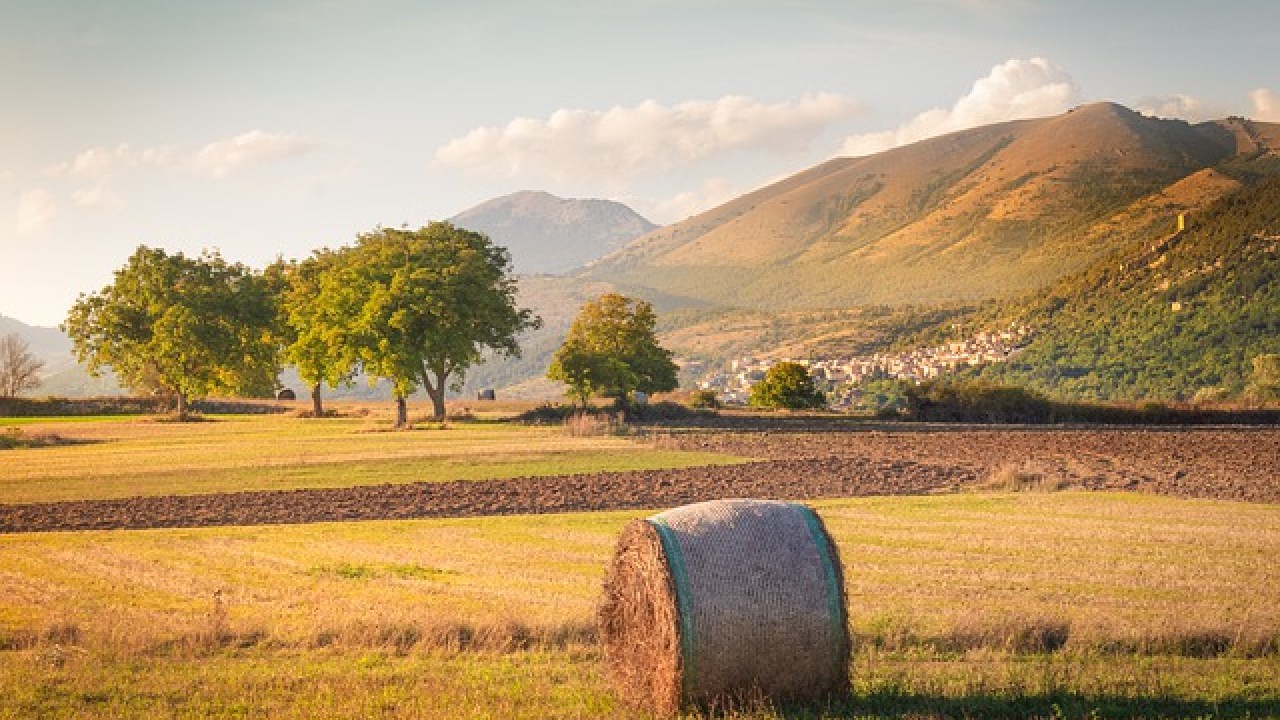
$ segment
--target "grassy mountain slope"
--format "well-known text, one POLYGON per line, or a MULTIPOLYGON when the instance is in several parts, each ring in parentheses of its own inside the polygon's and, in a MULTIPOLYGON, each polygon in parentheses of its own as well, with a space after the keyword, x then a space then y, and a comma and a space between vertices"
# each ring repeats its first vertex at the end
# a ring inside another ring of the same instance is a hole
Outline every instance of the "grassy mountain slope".
POLYGON ((655 231, 589 267, 583 276, 717 305, 751 308, 812 308, 978 301, 1040 288, 1141 237, 1148 237, 1180 211, 1199 209, 1238 188, 1243 176, 1274 157, 1280 144, 1280 126, 1233 119, 1197 125, 1146 117, 1117 105, 1098 102, 1055 117, 1004 123, 959 132, 866 157, 835 159, 685 221, 655 231))
POLYGON ((1188 399, 1203 390, 1238 393, 1248 380, 1253 356, 1280 352, 1280 176, 1264 179, 1216 203, 1202 213, 1191 216, 1187 230, 1133 246, 1055 284, 1040 296, 1006 304, 996 314, 1003 319, 1018 318, 1039 330, 1036 337, 1022 353, 1008 363, 986 367, 979 373, 988 379, 1028 386, 1065 397, 1123 399, 1188 399))

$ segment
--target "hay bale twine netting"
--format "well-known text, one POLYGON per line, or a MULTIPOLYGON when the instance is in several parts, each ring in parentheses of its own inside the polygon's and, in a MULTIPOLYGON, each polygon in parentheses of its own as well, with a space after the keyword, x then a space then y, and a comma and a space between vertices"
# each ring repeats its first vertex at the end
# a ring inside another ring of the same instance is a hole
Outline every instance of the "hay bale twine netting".
POLYGON ((598 621, 607 670, 624 702, 658 714, 673 714, 686 705, 713 705, 745 700, 805 701, 848 687, 849 643, 843 576, 837 551, 817 514, 803 504, 734 498, 688 505, 628 524, 621 534, 607 574, 598 621))

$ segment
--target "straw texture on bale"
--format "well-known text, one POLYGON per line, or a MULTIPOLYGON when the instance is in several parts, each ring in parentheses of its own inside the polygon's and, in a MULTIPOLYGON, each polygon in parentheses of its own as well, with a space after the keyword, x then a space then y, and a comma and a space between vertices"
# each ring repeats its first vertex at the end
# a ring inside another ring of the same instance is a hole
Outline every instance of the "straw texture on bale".
POLYGON ((740 499, 713 501, 680 507, 627 525, 620 536, 606 579, 598 620, 607 670, 623 700, 634 707, 669 716, 685 706, 721 706, 763 699, 772 701, 809 700, 847 687, 849 648, 846 601, 838 554, 820 519, 806 506, 784 502, 740 499))

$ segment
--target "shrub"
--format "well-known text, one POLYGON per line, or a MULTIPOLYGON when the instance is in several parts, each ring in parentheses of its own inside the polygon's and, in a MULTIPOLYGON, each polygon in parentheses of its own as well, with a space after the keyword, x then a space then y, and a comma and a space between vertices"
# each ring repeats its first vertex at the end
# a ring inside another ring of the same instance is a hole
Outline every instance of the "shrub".
POLYGON ((774 365, 767 371, 764 378, 752 387, 748 403, 753 407, 793 409, 822 408, 826 406, 826 398, 816 387, 806 367, 797 363, 782 362, 774 365))
POLYGON ((707 389, 693 391, 689 397, 688 403, 690 407, 701 409, 718 409, 721 405, 715 391, 707 389))
POLYGON ((1049 400, 1025 388, 999 385, 980 381, 958 381, 932 380, 906 389, 906 416, 918 421, 1012 423, 1034 423, 1053 422, 1054 406, 1049 400))

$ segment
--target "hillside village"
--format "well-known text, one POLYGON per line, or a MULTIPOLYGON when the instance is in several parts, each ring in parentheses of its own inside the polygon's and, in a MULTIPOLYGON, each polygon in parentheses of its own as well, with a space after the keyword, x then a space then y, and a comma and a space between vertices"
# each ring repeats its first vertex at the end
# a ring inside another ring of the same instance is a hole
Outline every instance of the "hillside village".
POLYGON ((849 409, 857 405, 860 394, 859 386, 866 380, 899 379, 917 383, 953 372, 960 368, 1006 361, 1017 353, 1033 336, 1032 328, 1019 323, 1014 323, 1004 330, 979 332, 964 340, 933 347, 917 348, 902 352, 840 358, 783 358, 767 359, 746 356, 731 361, 728 368, 707 373, 696 383, 700 389, 714 391, 723 403, 731 405, 746 405, 753 385, 762 379, 774 362, 796 362, 807 367, 818 386, 828 392, 830 406, 834 409, 849 409))

